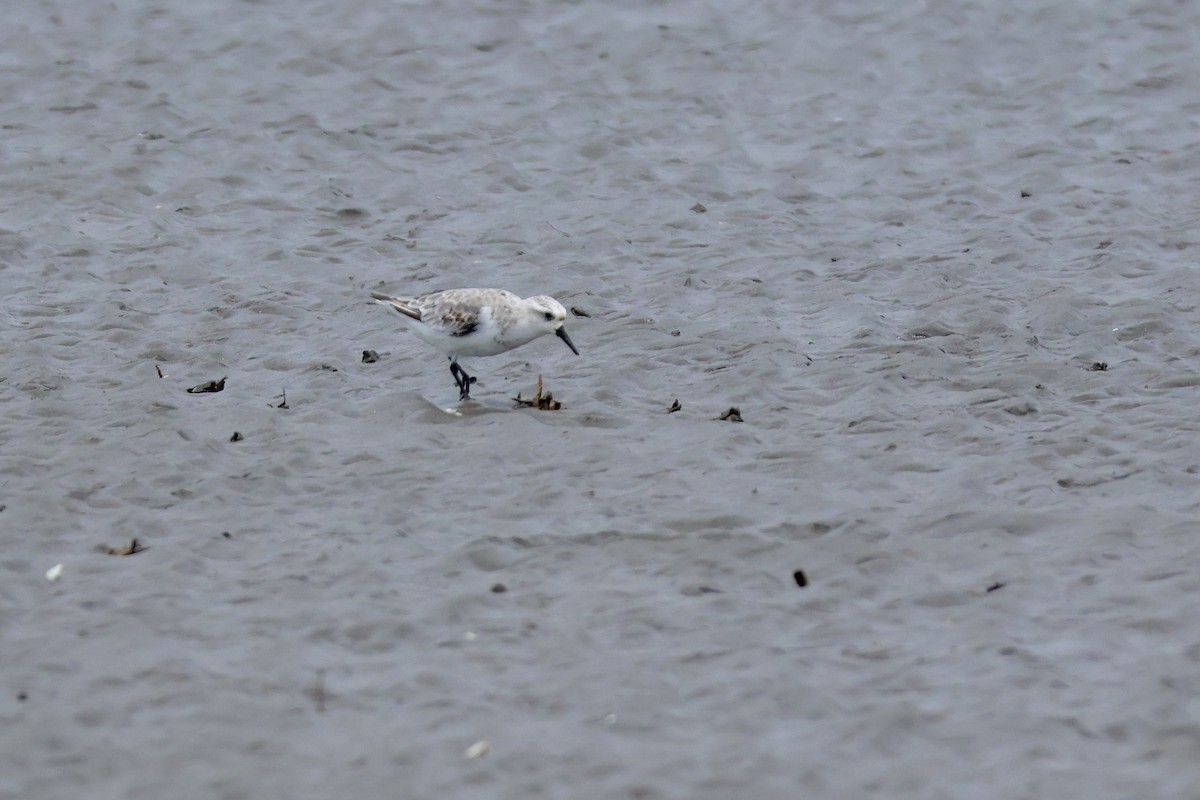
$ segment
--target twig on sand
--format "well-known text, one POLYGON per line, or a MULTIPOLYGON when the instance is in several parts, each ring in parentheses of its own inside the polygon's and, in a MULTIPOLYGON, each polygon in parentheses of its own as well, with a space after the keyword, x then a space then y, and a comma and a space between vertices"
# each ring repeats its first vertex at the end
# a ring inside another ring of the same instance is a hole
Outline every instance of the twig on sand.
POLYGON ((107 554, 117 556, 130 556, 144 551, 150 548, 142 543, 137 538, 133 538, 128 545, 120 547, 110 547, 106 549, 107 554))

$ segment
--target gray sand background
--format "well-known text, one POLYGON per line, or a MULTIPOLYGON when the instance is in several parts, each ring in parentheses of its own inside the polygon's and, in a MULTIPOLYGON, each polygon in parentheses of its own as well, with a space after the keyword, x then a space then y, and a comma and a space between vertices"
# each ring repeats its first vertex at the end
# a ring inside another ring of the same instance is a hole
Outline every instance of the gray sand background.
POLYGON ((12 1, 0 37, 0 409, 0 798, 66 798, 1194 798, 1200 795, 1200 696, 1197 195, 1200 190, 1200 5, 1181 2, 432 2, 12 1), (436 409, 457 399, 446 361, 365 296, 475 285, 554 295, 592 315, 567 321, 581 357, 549 337, 508 355, 466 362, 479 402, 456 418, 436 409), (563 411, 514 410, 508 397, 530 394, 540 373, 563 411), (150 549, 123 559, 102 551, 136 537, 150 549), (225 376, 223 393, 190 395, 187 387, 225 376), (746 421, 716 421, 732 405, 746 421))

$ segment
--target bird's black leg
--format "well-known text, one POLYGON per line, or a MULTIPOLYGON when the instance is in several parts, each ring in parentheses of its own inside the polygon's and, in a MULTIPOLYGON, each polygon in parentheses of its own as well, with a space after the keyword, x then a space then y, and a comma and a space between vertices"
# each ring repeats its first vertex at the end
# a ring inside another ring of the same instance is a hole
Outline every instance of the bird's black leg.
POLYGON ((456 361, 451 360, 451 372, 460 391, 460 402, 469 399, 469 393, 471 384, 475 383, 477 379, 469 375, 458 365, 456 361))

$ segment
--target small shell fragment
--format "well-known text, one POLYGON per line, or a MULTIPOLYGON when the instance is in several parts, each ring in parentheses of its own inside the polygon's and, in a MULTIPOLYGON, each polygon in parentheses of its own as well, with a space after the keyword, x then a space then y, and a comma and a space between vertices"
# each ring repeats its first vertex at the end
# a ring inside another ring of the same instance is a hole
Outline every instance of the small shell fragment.
POLYGON ((481 740, 468 747, 464 752, 464 758, 469 759, 474 759, 479 758, 488 754, 491 748, 490 743, 486 740, 481 740))
POLYGON ((57 581, 61 576, 64 569, 64 564, 59 563, 49 569, 45 574, 46 579, 50 581, 57 581))

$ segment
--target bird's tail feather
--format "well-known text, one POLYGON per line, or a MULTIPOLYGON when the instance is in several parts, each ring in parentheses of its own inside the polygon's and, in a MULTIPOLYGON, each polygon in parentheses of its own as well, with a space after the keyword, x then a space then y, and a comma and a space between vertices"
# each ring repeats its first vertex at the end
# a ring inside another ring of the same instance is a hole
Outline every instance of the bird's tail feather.
POLYGON ((370 292, 373 302, 393 308, 394 310, 411 318, 417 320, 421 319, 419 310, 411 307, 407 298, 395 297, 376 292, 370 292))

